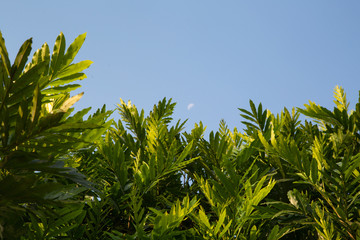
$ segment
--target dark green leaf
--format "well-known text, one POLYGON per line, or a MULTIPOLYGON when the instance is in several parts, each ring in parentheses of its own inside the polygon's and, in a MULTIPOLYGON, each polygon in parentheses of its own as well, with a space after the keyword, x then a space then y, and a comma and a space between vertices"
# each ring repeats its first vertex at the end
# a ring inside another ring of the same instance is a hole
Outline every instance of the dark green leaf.
POLYGON ((25 65, 28 59, 29 54, 30 54, 32 42, 32 38, 31 38, 24 42, 24 43, 21 47, 16 57, 13 65, 11 69, 11 79, 15 80, 16 79, 19 77, 22 72, 25 65))

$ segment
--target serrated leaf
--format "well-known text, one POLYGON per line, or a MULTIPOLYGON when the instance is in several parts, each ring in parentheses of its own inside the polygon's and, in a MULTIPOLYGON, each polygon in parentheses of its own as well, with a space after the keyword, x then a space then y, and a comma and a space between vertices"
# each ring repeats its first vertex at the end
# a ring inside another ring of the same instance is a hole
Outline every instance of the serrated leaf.
POLYGON ((47 43, 44 43, 41 48, 42 52, 41 50, 41 61, 45 62, 46 66, 45 73, 47 76, 50 65, 50 51, 49 47, 47 43))
POLYGON ((193 141, 191 141, 185 148, 182 152, 181 154, 178 158, 176 162, 179 163, 181 163, 185 158, 185 157, 189 155, 192 149, 193 143, 193 141))
POLYGON ((60 67, 62 63, 63 58, 65 49, 65 38, 62 32, 61 32, 57 38, 54 45, 53 54, 52 54, 50 67, 51 75, 54 77, 60 69, 60 67))
POLYGON ((73 225, 63 226, 59 228, 54 231, 53 231, 47 235, 47 238, 50 239, 54 237, 59 236, 59 235, 67 232, 76 227, 78 227, 78 225, 76 224, 71 224, 73 225))
POLYGON ((202 224, 206 226, 209 230, 213 228, 211 226, 209 220, 205 213, 203 209, 201 208, 199 211, 199 218, 202 224))
POLYGON ((70 221, 71 220, 75 219, 78 216, 83 212, 83 209, 77 209, 79 210, 72 211, 62 216, 61 217, 61 218, 56 221, 55 220, 54 226, 59 226, 70 221))
POLYGON ((88 68, 93 62, 89 60, 85 60, 75 64, 72 64, 66 67, 59 72, 58 73, 56 77, 58 78, 62 78, 67 77, 80 72, 88 68))
POLYGON ((44 61, 45 67, 43 74, 47 76, 50 65, 50 50, 48 45, 46 44, 48 43, 44 43, 41 48, 36 50, 34 54, 33 53, 32 61, 25 66, 24 73, 25 73, 35 66, 44 61))
POLYGON ((74 81, 81 80, 85 79, 87 77, 86 74, 82 73, 76 73, 69 76, 57 79, 58 80, 52 81, 48 86, 55 87, 69 83, 74 81))
POLYGON ((70 131, 68 130, 78 131, 90 129, 95 129, 103 127, 98 125, 98 124, 86 122, 77 122, 79 123, 69 122, 71 123, 66 123, 62 124, 59 126, 53 128, 52 131, 58 132, 62 131, 67 130, 68 133, 70 131))
POLYGON ((81 85, 77 84, 69 84, 69 85, 53 87, 42 90, 42 94, 47 95, 53 95, 61 93, 68 93, 81 87, 81 85))
POLYGON ((220 171, 219 169, 215 168, 214 170, 216 174, 216 175, 219 179, 222 184, 217 190, 220 192, 226 189, 228 193, 232 194, 231 195, 231 196, 235 196, 236 195, 235 191, 236 191, 234 184, 227 178, 225 174, 220 171), (224 188, 225 186, 225 189, 224 188))
POLYGON ((247 110, 242 108, 238 108, 238 111, 239 109, 242 113, 243 112, 248 115, 252 117, 254 117, 254 115, 250 112, 247 110))
POLYGON ((214 230, 214 233, 216 236, 219 231, 221 226, 222 226, 226 216, 226 209, 225 207, 221 213, 220 212, 219 220, 217 222, 216 226, 214 230))
POLYGON ((66 52, 63 58, 63 66, 67 66, 72 63, 72 62, 83 44, 85 40, 87 33, 86 33, 79 35, 69 47, 66 52))
POLYGON ((356 155, 351 158, 351 162, 349 167, 346 169, 344 173, 345 173, 345 181, 347 181, 350 177, 350 176, 354 174, 355 175, 354 173, 356 170, 360 165, 360 154, 358 154, 356 155))
POLYGON ((225 236, 225 234, 228 230, 230 227, 232 223, 232 220, 230 220, 228 224, 224 227, 223 231, 220 233, 219 238, 220 240, 224 234, 225 236))
POLYGON ((30 86, 30 85, 34 86, 38 83, 41 76, 44 71, 46 66, 45 67, 46 63, 45 62, 41 62, 32 68, 28 71, 26 73, 22 74, 20 78, 16 80, 11 90, 12 93, 15 93, 8 99, 10 100, 10 104, 14 102, 16 102, 16 100, 14 100, 15 96, 13 95, 20 95, 17 97, 28 97, 27 95, 23 93, 23 92, 25 88, 30 86))
POLYGON ((31 38, 24 42, 19 51, 16 57, 13 65, 11 69, 11 78, 14 80, 18 78, 22 72, 25 65, 28 59, 28 57, 31 51, 32 39, 33 38, 31 38))
POLYGON ((337 119, 331 111, 323 107, 318 105, 313 102, 309 101, 309 104, 304 104, 305 108, 306 109, 297 108, 299 112, 305 115, 306 116, 311 117, 329 124, 340 127, 342 126, 341 122, 337 119))
POLYGON ((32 225, 32 226, 34 229, 37 235, 37 237, 42 237, 43 233, 43 231, 39 226, 39 224, 34 214, 31 213, 29 214, 32 225))
POLYGON ((347 113, 349 105, 349 104, 346 99, 346 95, 343 88, 338 86, 336 86, 334 90, 334 98, 335 98, 334 102, 339 110, 341 111, 345 110, 347 113))

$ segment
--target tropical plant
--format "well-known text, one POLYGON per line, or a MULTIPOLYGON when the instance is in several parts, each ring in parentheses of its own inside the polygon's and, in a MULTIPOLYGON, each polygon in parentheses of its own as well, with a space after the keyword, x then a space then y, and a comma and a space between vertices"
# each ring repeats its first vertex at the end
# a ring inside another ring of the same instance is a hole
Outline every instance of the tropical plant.
POLYGON ((28 62, 32 40, 25 41, 11 65, 4 41, 0 32, 0 239, 197 239, 360 239, 359 207, 360 153, 360 98, 354 110, 350 112, 344 89, 335 87, 335 106, 332 111, 311 102, 302 109, 285 110, 276 115, 251 101, 249 110, 239 108, 245 129, 241 132, 235 129, 231 131, 224 120, 220 120, 219 129, 205 137, 205 127, 201 121, 188 132, 184 131, 186 121, 174 121, 173 116, 176 104, 165 98, 158 102, 147 115, 130 102, 121 101, 117 108, 120 118, 117 122, 107 119, 113 111, 107 111, 105 106, 86 118, 90 108, 74 112, 73 106, 84 93, 70 96, 71 92, 81 86, 73 82, 84 79, 86 75, 81 72, 90 66, 90 61, 72 63, 85 39, 85 34, 79 35, 65 52, 65 39, 62 33, 56 39, 52 55, 46 43, 34 53, 32 60, 28 62), (299 121, 301 114, 314 120, 299 121))
POLYGON ((126 103, 122 101, 118 108, 122 120, 110 128, 103 140, 98 143, 96 153, 82 154, 79 169, 88 176, 90 180, 97 183, 97 188, 102 190, 100 198, 106 200, 103 209, 110 209, 108 213, 109 227, 111 231, 99 233, 98 238, 122 236, 143 238, 162 239, 166 236, 174 235, 172 229, 177 228, 182 223, 198 204, 195 197, 191 200, 182 189, 181 176, 181 169, 197 159, 188 157, 193 148, 191 143, 183 145, 179 136, 185 122, 178 121, 175 126, 170 127, 171 118, 175 105, 171 100, 162 99, 154 108, 146 118, 143 111, 139 112, 131 102, 126 103))
MULTIPOLYGON (((205 140, 203 136, 204 129, 201 123, 194 128, 190 134, 184 133, 184 137, 180 137, 184 122, 178 122, 170 128, 171 118, 175 105, 169 100, 162 99, 146 117, 143 110, 139 112, 133 104, 121 102, 118 109, 122 119, 110 129, 103 141, 99 143, 96 154, 86 154, 82 156, 80 169, 93 181, 99 183, 97 188, 102 189, 103 199, 112 199, 103 206, 103 212, 107 212, 111 231, 100 233, 99 238, 110 236, 114 239, 133 238, 145 239, 194 238, 225 239, 232 237, 242 238, 268 236, 267 232, 254 231, 261 226, 261 219, 255 219, 257 212, 255 208, 269 193, 275 184, 269 173, 269 168, 260 169, 256 165, 256 156, 247 148, 241 149, 239 133, 229 131, 222 120, 219 133, 210 133, 210 140, 205 140)), ((273 232, 273 239, 284 232, 273 232)))
POLYGON ((68 159, 73 159, 73 153, 80 149, 88 147, 103 134, 108 124, 104 122, 111 112, 106 112, 92 116, 87 120, 83 120, 84 115, 89 112, 90 108, 71 114, 73 110, 72 106, 80 99, 83 93, 70 97, 70 92, 78 88, 80 84, 69 84, 74 81, 83 79, 87 76, 82 71, 89 67, 92 62, 87 60, 76 63, 72 63, 85 39, 86 34, 80 35, 69 47, 65 53, 65 36, 61 33, 56 39, 52 55, 46 43, 34 53, 31 62, 27 63, 28 57, 31 51, 32 38, 25 41, 11 65, 4 39, 0 32, 0 139, 0 237, 7 239, 22 237, 26 239, 50 239, 78 226, 77 222, 78 218, 83 218, 83 204, 75 202, 66 203, 70 199, 76 199, 78 194, 90 188, 95 190, 85 176, 69 165, 68 159))
POLYGON ((280 121, 272 121, 270 132, 267 136, 258 130, 258 135, 264 147, 269 163, 275 162, 278 170, 287 168, 287 174, 291 179, 291 188, 287 188, 288 201, 278 201, 270 202, 271 209, 264 208, 272 217, 276 216, 279 221, 284 225, 292 224, 294 229, 301 228, 311 229, 312 234, 307 232, 308 237, 311 235, 320 239, 360 239, 359 210, 359 168, 360 164, 359 153, 359 131, 360 101, 356 106, 356 110, 349 112, 349 104, 346 100, 346 96, 342 88, 336 87, 334 92, 336 105, 332 111, 311 102, 302 109, 298 109, 299 113, 315 119, 316 125, 305 121, 305 125, 299 125, 296 118, 289 119, 289 114, 285 113, 280 121), (285 128, 292 130, 283 131, 284 126, 294 126, 285 128))

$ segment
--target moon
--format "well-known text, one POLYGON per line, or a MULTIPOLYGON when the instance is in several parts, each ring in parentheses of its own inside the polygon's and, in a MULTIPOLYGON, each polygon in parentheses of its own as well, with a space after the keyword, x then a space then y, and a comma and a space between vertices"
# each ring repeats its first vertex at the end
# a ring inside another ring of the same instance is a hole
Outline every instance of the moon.
POLYGON ((189 105, 188 103, 187 109, 189 110, 195 106, 195 104, 194 103, 190 103, 189 105))

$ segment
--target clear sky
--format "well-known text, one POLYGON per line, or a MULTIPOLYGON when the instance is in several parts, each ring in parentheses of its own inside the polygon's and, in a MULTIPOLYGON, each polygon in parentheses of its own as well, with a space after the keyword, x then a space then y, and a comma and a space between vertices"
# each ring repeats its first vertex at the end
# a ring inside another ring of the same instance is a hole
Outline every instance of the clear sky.
POLYGON ((194 123, 201 120, 211 130, 216 130, 221 119, 225 119, 231 129, 235 126, 242 128, 238 107, 249 109, 249 98, 256 103, 262 102, 263 106, 277 114, 284 107, 301 107, 310 100, 329 108, 333 107, 333 90, 336 85, 344 87, 352 108, 357 101, 360 88, 360 0, 318 0, 314 1, 266 0, 252 1, 230 0, 223 1, 207 0, 156 0, 98 1, 84 0, 42 1, 9 0, 1 2, 0 28, 13 60, 22 42, 33 36, 33 50, 40 48, 45 41, 52 47, 58 34, 64 32, 68 46, 78 34, 88 32, 87 38, 76 60, 90 59, 95 63, 85 72, 89 77, 81 82, 85 95, 77 105, 77 109, 92 106, 94 110, 106 104, 108 109, 114 109, 120 98, 131 101, 139 108, 144 108, 147 113, 157 101, 165 97, 172 98, 177 103, 174 118, 189 119, 186 129, 191 129, 194 123))

